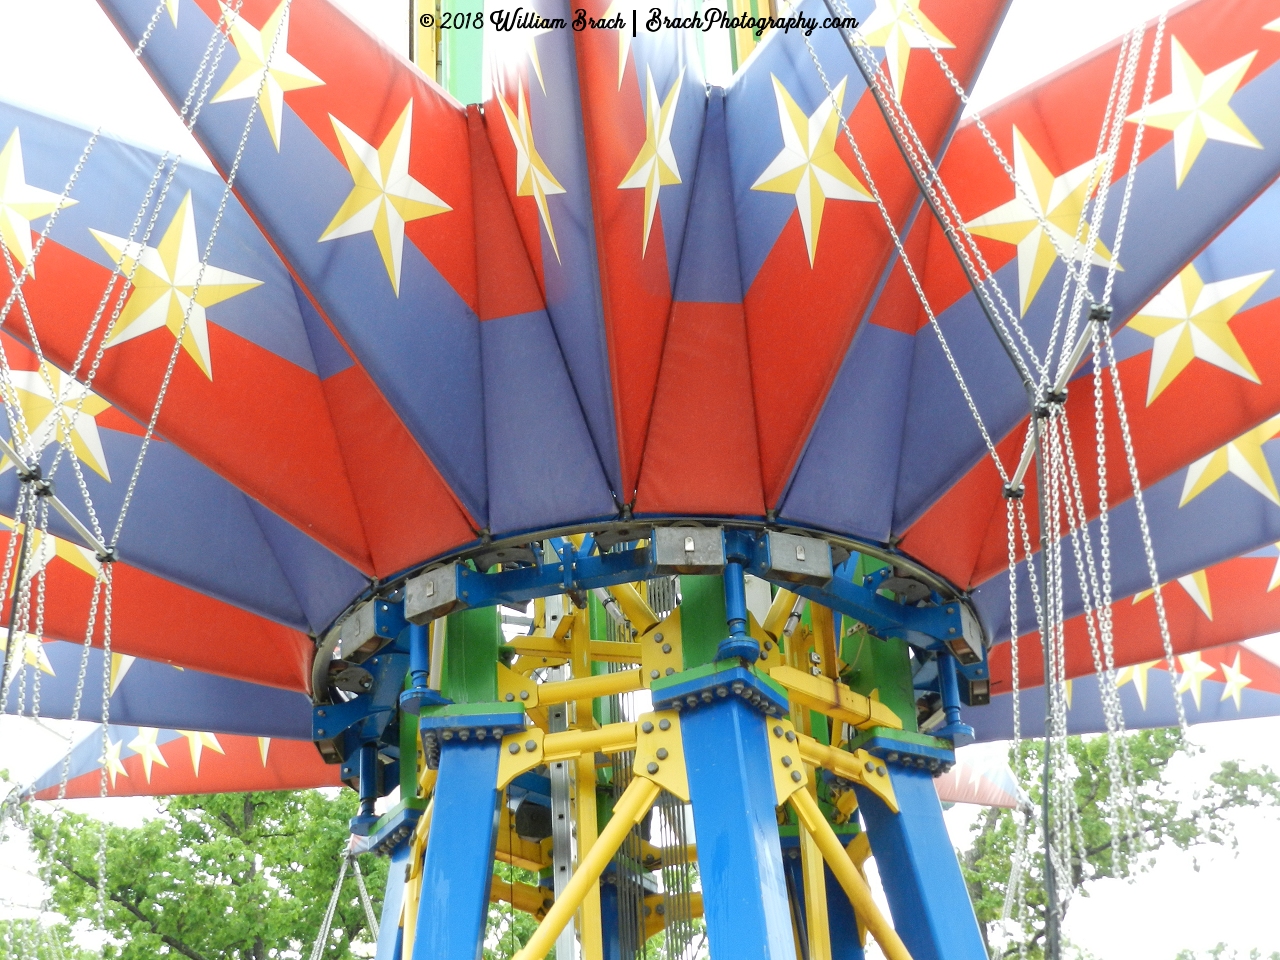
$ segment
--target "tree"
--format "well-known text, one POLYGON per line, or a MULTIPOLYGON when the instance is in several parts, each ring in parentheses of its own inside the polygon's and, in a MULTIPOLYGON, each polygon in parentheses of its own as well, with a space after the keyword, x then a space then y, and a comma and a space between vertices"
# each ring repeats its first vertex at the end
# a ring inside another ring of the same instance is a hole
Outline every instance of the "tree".
MULTIPOLYGON (((52 908, 73 922, 85 921, 111 935, 105 955, 122 960, 151 960, 158 955, 179 955, 190 960, 265 960, 309 953, 328 904, 348 838, 346 821, 355 813, 356 797, 348 790, 333 799, 315 790, 162 798, 160 816, 136 828, 106 827, 104 921, 98 901, 98 858, 104 825, 85 816, 30 811, 32 841, 51 888, 52 908)), ((323 957, 327 960, 347 960, 353 940, 373 941, 355 883, 346 881, 323 957)), ((361 859, 371 897, 378 903, 385 884, 386 860, 369 856, 361 859)))
MULTIPOLYGON (((1116 855, 1127 847, 1139 852, 1129 865, 1140 872, 1154 865, 1154 851, 1170 845, 1185 850, 1201 844, 1235 844, 1231 810, 1262 805, 1280 806, 1280 776, 1267 767, 1249 771, 1234 761, 1225 761, 1188 803, 1179 800, 1165 778, 1169 761, 1187 746, 1177 728, 1136 731, 1126 736, 1136 792, 1129 816, 1134 837, 1115 837, 1108 816, 1113 789, 1107 758, 1106 737, 1069 737, 1067 748, 1077 770, 1073 792, 1079 816, 1082 848, 1072 850, 1068 876, 1057 876, 1057 882, 1081 893, 1090 880, 1123 876, 1125 857, 1116 855)), ((1017 837, 1017 815, 1012 811, 989 807, 974 826, 974 842, 970 850, 960 855, 961 864, 989 954, 993 957, 1017 956, 1017 944, 994 949, 1011 873, 1017 837)), ((1046 899, 1041 859, 1033 856, 1023 876, 1027 910, 1021 933, 1030 959, 1042 958, 1046 899)), ((1036 809, 1040 801, 1039 768, 1043 758, 1043 743, 1026 742, 1024 764, 1010 757, 1036 809)))

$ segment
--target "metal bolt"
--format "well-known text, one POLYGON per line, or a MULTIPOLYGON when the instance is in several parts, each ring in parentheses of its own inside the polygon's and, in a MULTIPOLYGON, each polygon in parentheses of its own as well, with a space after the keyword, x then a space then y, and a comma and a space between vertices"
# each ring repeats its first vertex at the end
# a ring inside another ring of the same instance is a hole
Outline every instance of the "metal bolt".
POLYGON ((507 692, 504 699, 508 702, 513 702, 515 698, 514 694, 511 692, 507 692))
POLYGON ((716 688, 715 692, 718 697, 723 698, 727 696, 728 692, 727 688, 723 686, 720 686, 716 688))
POLYGON ((317 730, 317 734, 321 736, 325 736, 325 730, 322 728, 317 730))
POLYGON ((658 679, 660 676, 660 671, 657 669, 653 669, 650 673, 651 679, 658 679))
POLYGON ((955 608, 953 607, 947 607, 945 612, 949 615, 953 615, 955 612, 955 608))
POLYGON ((796 739, 796 734, 792 731, 786 731, 785 737, 788 742, 794 742, 796 739))
POLYGON ((791 775, 792 781, 799 783, 802 779, 802 774, 798 771, 792 771, 791 775))
POLYGON ((671 645, 668 643, 664 643, 661 649, 664 654, 670 654, 672 649, 671 645))
POLYGON ((773 733, 775 737, 782 737, 784 732, 782 727, 779 725, 775 725, 773 729, 773 733))
POLYGON ((884 766, 878 766, 876 772, 881 776, 886 775, 886 770, 884 766))
POLYGON ((444 731, 441 736, 443 740, 447 741, 452 739, 454 735, 452 731, 444 731))
POLYGON ((648 734, 652 732, 654 728, 653 723, 649 721, 644 721, 641 726, 642 731, 646 734, 648 734))
POLYGON ((659 729, 665 732, 670 729, 671 724, 669 719, 664 718, 659 721, 659 729))
POLYGON ((321 717, 325 717, 326 713, 324 709, 320 709, 318 710, 317 711, 317 715, 321 717))
POLYGON ((492 733, 495 738, 500 738, 503 736, 503 732, 501 728, 494 727, 492 733))
POLYGON ((654 640, 658 643, 662 643, 663 639, 663 635, 660 631, 654 634, 654 640))
POLYGON ((487 731, 479 728, 476 732, 476 736, 477 740, 482 740, 486 739, 487 731))
POLYGON ((508 748, 509 753, 513 755, 520 753, 520 747, 518 743, 512 742, 508 748))
POLYGON ((661 916, 665 914, 665 903, 659 903, 656 907, 657 914, 661 916))
POLYGON ((525 744, 526 751, 531 752, 535 752, 537 748, 537 744, 535 740, 528 740, 525 744))
POLYGON ((522 701, 527 701, 530 695, 528 690, 521 690, 519 696, 522 701))
POLYGON ((458 735, 459 739, 464 742, 468 740, 470 736, 470 731, 464 730, 461 730, 458 735))
POLYGON ((811 651, 809 654, 809 659, 812 664, 821 664, 821 658, 817 652, 811 651))
POLYGON ((701 698, 703 702, 708 703, 712 702, 713 698, 711 691, 704 690, 701 694, 701 698))
POLYGON ((784 755, 781 759, 781 762, 784 767, 790 767, 793 762, 792 758, 788 755, 784 755))
POLYGON ((656 756, 658 760, 663 760, 667 759, 668 755, 668 751, 664 748, 659 748, 656 752, 656 756))
POLYGON ((868 760, 865 764, 865 770, 868 772, 873 772, 875 768, 875 764, 868 760))
POLYGON ((647 772, 651 775, 653 775, 657 773, 659 769, 659 765, 655 762, 650 762, 646 768, 647 772))
POLYGON ((763 646, 765 650, 768 651, 773 649, 773 645, 772 641, 766 640, 763 646))
POLYGON ((674 675, 676 671, 671 667, 667 667, 665 671, 665 675, 668 676, 674 675))
POLYGON ((816 677, 821 675, 821 671, 819 667, 815 666, 810 668, 811 675, 816 677))

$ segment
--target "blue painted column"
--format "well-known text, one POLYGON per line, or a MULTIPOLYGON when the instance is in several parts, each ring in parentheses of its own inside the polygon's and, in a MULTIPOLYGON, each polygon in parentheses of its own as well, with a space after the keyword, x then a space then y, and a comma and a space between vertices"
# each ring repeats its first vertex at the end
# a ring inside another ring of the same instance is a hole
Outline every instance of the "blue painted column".
POLYGON ((776 801, 764 716, 735 695, 683 712, 681 724, 697 842, 697 851, 709 945, 715 960, 796 960, 775 809, 776 801))
POLYGON ((619 894, 617 885, 607 875, 601 878, 600 887, 601 920, 602 932, 602 953, 601 960, 623 960, 623 952, 620 940, 619 894))
POLYGON ((481 956, 495 851, 498 793, 496 786, 501 745, 500 737, 462 742, 455 738, 442 743, 428 839, 412 960, 476 960, 481 956))
POLYGON ((895 815, 870 790, 855 787, 861 812, 897 932, 915 960, 986 960, 987 956, 966 887, 944 821, 931 773, 890 763, 887 767, 901 812, 895 815))
POLYGON ((856 917, 847 895, 829 868, 824 868, 832 960, 864 960, 864 952, 861 944, 856 917))
POLYGON ((401 924, 401 915, 406 885, 406 871, 409 861, 410 845, 407 839, 398 845, 391 854, 384 894, 375 960, 400 960, 402 951, 403 931, 401 924))

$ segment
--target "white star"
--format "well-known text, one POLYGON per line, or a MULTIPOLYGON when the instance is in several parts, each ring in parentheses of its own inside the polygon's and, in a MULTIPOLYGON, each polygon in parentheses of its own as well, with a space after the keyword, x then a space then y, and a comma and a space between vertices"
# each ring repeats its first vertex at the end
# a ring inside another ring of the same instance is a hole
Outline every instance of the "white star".
POLYGON ((630 169, 619 185, 619 189, 643 189, 645 193, 642 257, 646 251, 652 225, 658 208, 660 186, 682 183, 671 139, 684 72, 682 68, 664 100, 659 99, 651 72, 647 70, 646 138, 630 169))
MULTIPOLYGON (((1208 139, 1261 150, 1261 145, 1231 108, 1229 102, 1245 75, 1257 51, 1245 55, 1205 75, 1175 37, 1172 41, 1171 79, 1172 92, 1147 107, 1145 125, 1174 131, 1176 185, 1180 187, 1208 139)), ((1131 122, 1138 122, 1141 110, 1125 118, 1131 122)))
POLYGON ((198 244, 191 195, 189 190, 163 237, 155 246, 145 246, 96 230, 90 231, 111 257, 122 262, 122 272, 126 277, 137 266, 128 300, 106 346, 115 347, 136 337, 166 327, 176 337, 182 331, 182 347, 207 376, 212 380, 206 308, 259 286, 261 281, 210 265, 201 268, 201 252, 198 244))
MULTIPOLYGON (((47 675, 55 675, 51 664, 40 638, 33 634, 22 632, 15 645, 16 651, 10 652, 8 657, 9 671, 8 681, 11 686, 14 679, 21 672, 16 665, 20 659, 25 665, 35 667, 47 675)), ((9 630, 0 626, 0 650, 8 650, 9 630)))
MULTIPOLYGON (((1280 555, 1278 555, 1276 565, 1273 569, 1267 589, 1267 592, 1270 592, 1280 585, 1280 555)), ((1280 551, 1280 541, 1272 545, 1280 551)))
POLYGON ((1200 652, 1190 654, 1177 657, 1183 674, 1177 688, 1178 694, 1191 690, 1197 710, 1201 707, 1203 681, 1215 673, 1215 667, 1203 661, 1200 652))
MULTIPOLYGON (((29 452, 35 458, 52 442, 64 443, 70 427, 71 445, 78 459, 109 481, 110 475, 95 417, 110 408, 110 404, 103 400, 75 379, 66 375, 51 364, 44 362, 42 371, 12 370, 11 378, 29 433, 29 452)), ((4 455, 0 460, 0 472, 6 471, 15 465, 4 455)))
POLYGON ((19 130, 15 128, 0 155, 0 244, 4 245, 16 261, 17 272, 25 270, 34 276, 32 257, 31 221, 52 214, 60 205, 64 207, 74 205, 77 201, 70 199, 62 200, 60 195, 30 185, 26 182, 19 130))
MULTIPOLYGON (((28 582, 44 570, 55 557, 59 557, 95 579, 100 570, 101 565, 93 551, 78 544, 50 534, 39 529, 31 530, 31 551, 24 569, 24 580, 28 582)), ((0 525, 10 529, 14 527, 13 519, 0 514, 0 525)), ((18 524, 20 532, 26 533, 26 524, 18 524)), ((16 591, 16 582, 10 586, 11 594, 16 591)))
POLYGON ((146 781, 150 782, 153 764, 158 764, 167 768, 168 764, 163 755, 157 743, 158 732, 157 728, 139 727, 137 736, 126 745, 142 757, 146 781))
POLYGON ((931 46, 938 49, 950 49, 955 47, 924 14, 920 9, 920 0, 876 0, 875 8, 860 29, 868 46, 884 47, 886 64, 897 98, 901 100, 905 87, 909 54, 912 49, 927 49, 931 46))
POLYGON ((1219 702, 1225 702, 1229 697, 1233 699, 1238 712, 1241 708, 1241 699, 1243 689, 1252 683, 1252 679, 1244 675, 1240 668, 1241 655, 1237 650, 1233 665, 1228 665, 1222 661, 1221 668, 1227 681, 1219 702))
POLYGON ((220 754, 226 755, 215 734, 199 731, 178 730, 177 732, 187 739, 194 773, 198 778, 202 751, 206 747, 220 754))
POLYGON ((287 0, 282 1, 260 30, 252 26, 223 2, 219 0, 231 39, 240 57, 239 62, 211 102, 219 103, 256 97, 263 117, 277 150, 280 150, 280 132, 285 92, 323 85, 323 81, 287 52, 288 34, 287 0), (269 72, 265 64, 269 57, 272 63, 269 72), (264 72, 267 80, 263 85, 264 72))
MULTIPOLYGON (((1212 612, 1211 599, 1205 569, 1177 578, 1176 581, 1198 606, 1208 619, 1212 620, 1212 612)), ((1155 593, 1151 588, 1135 594, 1131 601, 1135 605, 1155 593)))
POLYGON ((793 196, 802 226, 811 268, 814 263, 826 199, 871 202, 870 195, 835 151, 835 142, 840 126, 841 116, 838 110, 842 105, 847 78, 842 78, 834 91, 833 97, 824 97, 812 114, 806 115, 776 76, 771 75, 784 147, 752 184, 752 190, 789 194, 793 196))
POLYGON ((519 84, 517 90, 517 108, 514 113, 500 94, 497 98, 516 151, 516 168, 515 183, 517 196, 533 196, 558 261, 559 257, 547 196, 566 192, 547 166, 538 152, 534 138, 525 91, 519 84))
POLYGON ((395 292, 399 296, 405 223, 452 211, 451 207, 409 174, 413 102, 411 98, 379 147, 374 148, 330 114, 352 181, 352 190, 318 242, 372 232, 395 292))
MULTIPOLYGON (((1014 198, 965 224, 973 234, 1017 245, 1017 256, 1021 313, 1025 313, 1058 256, 1054 244, 1078 262, 1086 260, 1083 244, 1077 245, 1075 237, 1080 218, 1091 191, 1098 189, 1097 177, 1090 178, 1102 158, 1094 158, 1055 177, 1017 127, 1013 126, 1013 159, 1017 187, 1014 198)), ((1105 266, 1110 263, 1110 253, 1100 241, 1087 258, 1092 265, 1105 266)))
POLYGON ((1189 265, 1141 309, 1127 326, 1154 339, 1147 397, 1148 406, 1196 357, 1256 384, 1261 382, 1228 324, 1272 274, 1271 270, 1204 284, 1193 264, 1189 265))

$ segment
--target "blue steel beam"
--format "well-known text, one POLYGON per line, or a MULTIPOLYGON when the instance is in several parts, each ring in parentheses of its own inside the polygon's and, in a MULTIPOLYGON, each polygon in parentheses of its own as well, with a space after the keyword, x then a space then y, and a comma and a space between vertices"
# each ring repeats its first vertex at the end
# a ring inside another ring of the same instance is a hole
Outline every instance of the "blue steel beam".
POLYGON ((914 960, 987 960, 987 955, 963 878, 948 835, 931 773, 890 763, 887 767, 901 812, 894 814, 874 793, 855 785, 858 803, 897 931, 914 960))
POLYGON ((403 936, 401 924, 401 914, 406 884, 406 870, 409 862, 410 844, 406 839, 392 850, 383 899, 382 913, 378 934, 375 960, 401 960, 403 936))
POLYGON ((727 698, 684 713, 681 723, 697 843, 697 856, 710 949, 717 960, 796 960, 775 809, 776 803, 765 719, 739 698, 727 698))
POLYGON ((423 874, 423 880, 411 960, 477 960, 481 955, 495 850, 498 791, 496 786, 501 744, 500 739, 459 741, 455 738, 442 744, 423 874))

